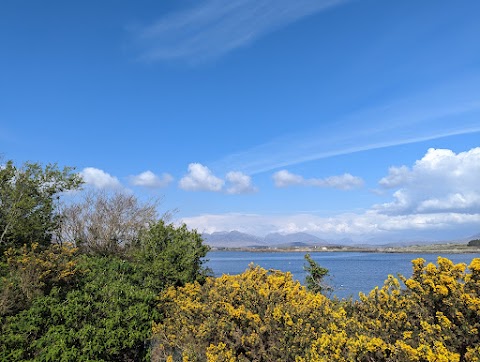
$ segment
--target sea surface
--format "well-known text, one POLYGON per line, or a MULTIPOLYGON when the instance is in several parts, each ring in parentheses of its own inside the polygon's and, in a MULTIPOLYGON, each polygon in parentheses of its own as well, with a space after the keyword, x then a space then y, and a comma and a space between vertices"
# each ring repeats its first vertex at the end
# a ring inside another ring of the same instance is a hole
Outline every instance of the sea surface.
MULTIPOLYGON (((480 258, 480 254, 453 254, 443 253, 439 254, 385 253, 349 252, 310 252, 311 257, 321 266, 328 269, 330 276, 326 278, 327 283, 333 287, 332 297, 345 298, 352 297, 357 300, 359 292, 367 293, 376 286, 382 286, 390 273, 395 276, 399 273, 409 278, 412 273, 412 267, 411 260, 421 257, 428 262, 436 262, 438 256, 447 257, 455 263, 464 263, 469 264, 473 258, 480 258)), ((215 276, 226 274, 234 275, 244 272, 251 262, 266 269, 274 269, 292 273, 294 278, 305 284, 306 273, 303 268, 306 264, 304 257, 305 253, 299 252, 256 252, 234 251, 210 251, 207 256, 206 266, 212 269, 215 276)))

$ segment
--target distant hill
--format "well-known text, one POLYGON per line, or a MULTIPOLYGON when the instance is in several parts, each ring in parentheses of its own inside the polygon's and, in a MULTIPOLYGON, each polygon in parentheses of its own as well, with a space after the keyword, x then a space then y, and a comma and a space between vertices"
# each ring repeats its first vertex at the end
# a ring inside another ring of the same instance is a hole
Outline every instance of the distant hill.
POLYGON ((313 246, 315 245, 320 246, 331 245, 326 241, 310 234, 300 232, 298 233, 284 234, 276 233, 272 233, 265 236, 264 240, 268 245, 281 246, 313 246))
POLYGON ((233 248, 250 247, 286 247, 321 246, 333 245, 326 241, 315 236, 305 233, 295 233, 287 234, 273 233, 269 234, 264 237, 259 237, 249 234, 236 231, 232 231, 228 232, 216 232, 209 234, 207 233, 201 234, 206 244, 212 247, 222 248, 227 247, 233 248))
POLYGON ((280 233, 271 233, 262 237, 236 231, 225 232, 203 233, 202 236, 206 244, 215 248, 248 248, 277 247, 281 248, 296 247, 303 247, 344 246, 363 247, 367 248, 378 247, 407 247, 416 245, 421 246, 442 243, 454 243, 465 244, 474 239, 480 239, 480 233, 466 238, 454 240, 447 240, 435 239, 427 240, 419 238, 407 240, 398 235, 387 240, 383 237, 367 237, 362 241, 354 241, 350 238, 346 238, 334 240, 326 240, 310 234, 301 232, 288 234, 280 233))
POLYGON ((212 247, 222 248, 223 247, 239 248, 244 247, 257 247, 266 245, 263 239, 255 236, 237 231, 231 231, 229 232, 215 232, 210 234, 206 233, 202 234, 203 239, 206 244, 212 247))

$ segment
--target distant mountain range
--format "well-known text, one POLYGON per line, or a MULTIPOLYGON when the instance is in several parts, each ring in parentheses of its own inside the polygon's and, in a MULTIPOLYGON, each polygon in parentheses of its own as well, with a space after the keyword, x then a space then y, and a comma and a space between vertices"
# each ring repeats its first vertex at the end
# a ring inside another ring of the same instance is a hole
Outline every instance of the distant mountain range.
POLYGON ((250 248, 273 247, 310 247, 315 246, 319 247, 328 246, 350 246, 367 247, 372 246, 395 247, 414 245, 421 245, 439 243, 466 243, 470 240, 480 238, 480 233, 463 239, 438 241, 412 240, 396 241, 387 242, 371 238, 362 243, 356 243, 351 239, 347 238, 336 240, 325 240, 313 235, 304 232, 286 234, 278 233, 271 233, 263 237, 261 237, 237 231, 224 232, 203 233, 202 236, 205 243, 210 246, 216 248, 250 248))
POLYGON ((264 237, 260 237, 237 231, 232 231, 228 232, 216 232, 209 234, 207 233, 201 234, 206 244, 212 247, 223 248, 227 247, 231 248, 254 247, 291 247, 296 246, 300 247, 305 246, 327 246, 332 244, 315 236, 305 233, 295 233, 287 234, 273 233, 269 234, 264 237))

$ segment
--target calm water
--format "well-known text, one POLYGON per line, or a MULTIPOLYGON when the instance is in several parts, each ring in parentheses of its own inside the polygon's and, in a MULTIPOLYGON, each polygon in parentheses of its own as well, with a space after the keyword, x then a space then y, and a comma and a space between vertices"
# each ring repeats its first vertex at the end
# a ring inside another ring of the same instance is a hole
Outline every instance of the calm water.
MULTIPOLYGON (((473 258, 480 258, 480 254, 414 254, 390 253, 366 253, 344 252, 311 252, 311 256, 319 265, 328 269, 330 273, 328 283, 333 286, 334 290, 333 294, 341 298, 352 296, 357 299, 359 292, 367 293, 376 286, 381 286, 389 273, 395 276, 399 273, 407 277, 411 276, 411 260, 420 257, 424 258, 428 262, 436 262, 438 255, 449 258, 455 263, 470 263, 473 258)), ((252 262, 266 269, 274 269, 291 272, 295 278, 304 284, 305 274, 303 268, 306 263, 304 259, 304 253, 294 252, 283 253, 227 251, 214 251, 207 254, 209 260, 206 265, 211 268, 216 276, 224 274, 238 274, 244 272, 252 262)))

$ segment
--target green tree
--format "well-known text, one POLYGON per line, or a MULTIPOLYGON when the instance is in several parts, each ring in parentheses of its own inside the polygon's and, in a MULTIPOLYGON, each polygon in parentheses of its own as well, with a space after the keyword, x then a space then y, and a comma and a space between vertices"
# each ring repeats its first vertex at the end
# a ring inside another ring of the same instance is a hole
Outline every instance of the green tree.
POLYGON ((38 243, 42 247, 47 245, 51 242, 52 234, 59 226, 59 216, 56 210, 56 205, 62 192, 78 189, 82 182, 81 178, 73 172, 73 168, 67 167, 60 170, 56 164, 50 164, 43 166, 37 163, 26 163, 21 167, 14 166, 13 161, 9 161, 0 168, 0 253, 3 257, 3 252, 12 246, 18 247, 24 244, 38 243))
POLYGON ((197 281, 204 283, 205 277, 211 274, 209 270, 203 267, 204 259, 210 248, 203 243, 201 236, 194 230, 188 230, 185 224, 177 228, 172 224, 167 224, 164 220, 160 220, 140 236, 139 240, 131 246, 128 254, 132 258, 144 269, 146 278, 144 282, 150 287, 161 290, 166 286, 174 285, 179 286, 184 285, 185 283, 197 281))
POLYGON ((473 239, 475 240, 471 240, 468 242, 468 246, 473 247, 480 247, 480 239, 473 239))
POLYGON ((330 292, 334 289, 325 282, 325 278, 329 275, 328 269, 322 267, 311 258, 310 254, 306 254, 304 257, 308 264, 309 265, 304 266, 304 269, 307 273, 306 279, 306 283, 307 289, 311 291, 317 293, 321 293, 330 292))

